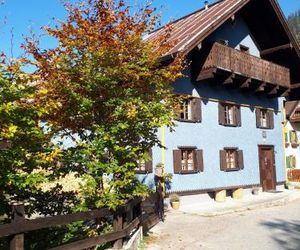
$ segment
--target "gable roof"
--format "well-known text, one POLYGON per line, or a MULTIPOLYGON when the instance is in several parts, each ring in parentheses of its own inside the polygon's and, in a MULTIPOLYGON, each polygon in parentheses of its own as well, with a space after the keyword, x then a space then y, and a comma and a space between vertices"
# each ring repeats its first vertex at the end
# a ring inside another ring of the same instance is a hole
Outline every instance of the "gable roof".
MULTIPOLYGON (((208 36, 232 16, 242 9, 247 5, 249 8, 244 11, 245 15, 255 17, 259 9, 268 8, 277 16, 271 18, 275 18, 279 19, 280 31, 272 35, 278 35, 278 39, 277 43, 288 40, 292 47, 296 53, 297 61, 299 58, 299 66, 300 64, 300 48, 295 37, 291 31, 283 14, 276 0, 220 0, 215 3, 208 6, 208 9, 203 8, 179 19, 169 24, 172 31, 169 40, 174 45, 169 52, 168 55, 172 55, 182 51, 185 55, 198 45, 208 36), (256 11, 253 12, 253 6, 256 11), (264 5, 269 4, 267 7, 264 5), (281 37, 285 38, 280 40, 281 37)), ((146 40, 152 41, 164 33, 167 27, 165 26, 149 34, 146 40)), ((278 46, 283 44, 276 44, 276 41, 267 41, 270 43, 262 44, 261 49, 266 49, 278 46)), ((262 23, 271 19, 267 14, 260 17, 258 22, 262 23)), ((269 24, 274 28, 274 23, 272 19, 269 24)), ((255 25, 253 29, 260 28, 255 25)))
MULTIPOLYGON (((172 31, 170 36, 169 41, 174 44, 173 48, 169 52, 168 54, 175 54, 179 52, 187 53, 195 47, 206 37, 215 30, 221 25, 232 15, 240 9, 247 3, 251 0, 221 0, 209 6, 208 9, 203 8, 197 11, 179 19, 169 24, 172 31)), ((150 41, 154 40, 165 32, 165 26, 150 34, 146 39, 150 41)))

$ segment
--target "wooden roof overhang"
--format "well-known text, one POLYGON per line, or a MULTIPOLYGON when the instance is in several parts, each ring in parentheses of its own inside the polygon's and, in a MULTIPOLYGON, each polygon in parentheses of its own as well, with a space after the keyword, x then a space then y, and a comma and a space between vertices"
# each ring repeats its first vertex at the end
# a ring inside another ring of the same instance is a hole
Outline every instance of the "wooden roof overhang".
MULTIPOLYGON (((209 9, 202 9, 180 19, 179 19, 169 25, 172 27, 172 34, 169 40, 175 44, 168 54, 163 56, 163 60, 170 60, 179 52, 188 55, 192 51, 198 48, 202 48, 202 44, 208 36, 221 26, 225 22, 231 19, 236 15, 240 15, 244 18, 257 45, 261 53, 261 57, 266 60, 285 67, 290 70, 291 79, 290 82, 291 86, 288 91, 284 90, 280 95, 288 95, 295 99, 300 97, 300 61, 300 52, 299 45, 288 26, 287 22, 276 0, 221 0, 209 6, 209 9)), ((147 40, 153 40, 165 31, 163 27, 150 34, 147 40)), ((271 92, 272 94, 275 90, 274 88, 271 92)))
MULTIPOLYGON (((300 82, 300 50, 299 45, 294 35, 291 31, 285 18, 276 0, 251 0, 241 11, 240 13, 246 22, 253 37, 254 37, 261 54, 261 58, 289 68, 291 72, 291 86, 300 82)), ((293 94, 294 90, 290 92, 293 94)))

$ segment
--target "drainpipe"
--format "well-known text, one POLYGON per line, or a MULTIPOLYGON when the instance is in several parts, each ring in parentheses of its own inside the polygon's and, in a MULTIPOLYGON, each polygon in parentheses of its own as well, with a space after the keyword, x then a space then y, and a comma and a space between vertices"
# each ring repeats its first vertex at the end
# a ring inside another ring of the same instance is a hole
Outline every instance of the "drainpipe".
POLYGON ((165 128, 163 125, 161 128, 161 134, 160 132, 161 139, 160 137, 161 144, 163 147, 161 149, 161 162, 165 167, 165 147, 164 149, 165 145, 165 128))
POLYGON ((283 117, 282 126, 282 136, 283 150, 284 148, 283 152, 284 160, 283 158, 284 162, 285 176, 285 180, 287 183, 288 179, 288 171, 286 161, 286 153, 285 140, 286 124, 287 120, 286 119, 286 112, 284 104, 284 100, 282 103, 282 113, 283 117))

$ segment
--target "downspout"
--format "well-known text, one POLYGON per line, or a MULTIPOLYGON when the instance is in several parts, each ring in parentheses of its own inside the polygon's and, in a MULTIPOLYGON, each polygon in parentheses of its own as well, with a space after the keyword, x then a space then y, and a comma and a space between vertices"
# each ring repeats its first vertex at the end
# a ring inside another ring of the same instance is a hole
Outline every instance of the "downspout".
POLYGON ((285 133, 287 129, 286 126, 286 121, 287 123, 286 116, 286 111, 284 103, 284 102, 283 100, 282 111, 283 118, 282 125, 282 136, 283 150, 284 162, 285 178, 286 183, 288 180, 288 171, 286 161, 286 155, 285 138, 285 133))
POLYGON ((161 137, 160 139, 162 147, 161 150, 161 162, 163 165, 164 167, 165 165, 165 144, 166 146, 165 141, 165 126, 162 126, 161 129, 161 137))

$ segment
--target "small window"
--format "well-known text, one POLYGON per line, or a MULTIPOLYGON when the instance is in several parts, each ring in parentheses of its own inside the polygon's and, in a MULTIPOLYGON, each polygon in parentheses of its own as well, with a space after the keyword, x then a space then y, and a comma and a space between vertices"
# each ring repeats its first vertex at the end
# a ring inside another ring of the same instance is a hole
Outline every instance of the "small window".
POLYGON ((244 52, 245 53, 249 53, 249 47, 242 45, 240 45, 240 51, 244 52))
POLYGON ((145 174, 152 173, 153 171, 152 154, 152 149, 149 150, 149 151, 144 154, 148 154, 148 157, 150 157, 150 160, 146 161, 143 159, 141 159, 137 160, 137 168, 135 170, 137 174, 145 174))
POLYGON ((236 105, 233 104, 221 103, 219 105, 219 123, 220 125, 229 126, 233 126, 238 127, 236 126, 241 126, 241 116, 240 107, 236 105))
POLYGON ((285 132, 284 134, 285 142, 288 143, 289 143, 288 134, 288 132, 285 132))
POLYGON ((192 173, 203 172, 203 151, 199 150, 195 147, 185 147, 181 148, 181 146, 178 150, 174 150, 173 152, 174 164, 174 173, 177 174, 192 173))
POLYGON ((181 107, 180 119, 185 120, 192 120, 192 101, 191 99, 187 99, 182 102, 181 107))
POLYGON ((265 128, 268 127, 268 114, 267 110, 260 110, 260 122, 261 126, 265 128))
POLYGON ((201 112, 201 99, 199 98, 189 98, 184 100, 183 100, 181 104, 179 118, 180 121, 191 122, 201 122, 202 115, 201 112))
POLYGON ((298 139, 297 132, 293 130, 294 131, 290 131, 290 142, 293 144, 298 144, 298 139))
POLYGON ((274 127, 274 112, 270 110, 257 108, 256 111, 256 119, 257 127, 260 128, 269 129, 273 129, 274 127))
POLYGON ((292 167, 292 169, 296 168, 296 157, 293 155, 289 155, 291 156, 287 156, 286 159, 286 164, 287 168, 291 169, 292 167))
POLYGON ((224 148, 224 150, 221 150, 220 153, 220 167, 222 171, 229 171, 240 170, 244 168, 243 155, 243 151, 239 150, 237 149, 239 148, 224 148))

